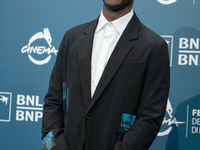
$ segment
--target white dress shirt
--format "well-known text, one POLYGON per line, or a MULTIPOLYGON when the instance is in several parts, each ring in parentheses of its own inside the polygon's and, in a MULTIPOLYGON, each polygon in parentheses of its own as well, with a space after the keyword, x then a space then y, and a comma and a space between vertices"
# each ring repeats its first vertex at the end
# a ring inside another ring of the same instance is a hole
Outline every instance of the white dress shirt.
POLYGON ((132 9, 129 13, 122 17, 110 22, 105 18, 102 12, 102 10, 99 19, 99 21, 97 27, 95 31, 93 45, 92 52, 91 71, 91 95, 92 97, 97 86, 105 67, 117 43, 122 34, 126 27, 128 23, 131 19, 134 13, 132 9))

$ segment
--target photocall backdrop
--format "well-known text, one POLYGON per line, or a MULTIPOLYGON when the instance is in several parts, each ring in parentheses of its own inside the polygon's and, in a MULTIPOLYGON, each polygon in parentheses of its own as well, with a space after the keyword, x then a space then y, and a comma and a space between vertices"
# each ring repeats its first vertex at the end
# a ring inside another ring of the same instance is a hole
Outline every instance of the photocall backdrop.
MULTIPOLYGON (((62 37, 67 30, 75 26, 92 20, 98 17, 103 5, 102 0, 26 0, 1 0, 0 3, 0 67, 0 141, 1 149, 6 150, 42 150, 41 137, 41 131, 43 99, 47 91, 51 72, 53 67, 62 37)), ((200 150, 200 50, 200 0, 135 0, 133 8, 140 19, 144 24, 164 38, 168 44, 169 49, 171 73, 171 84, 169 97, 165 117, 159 133, 150 150, 200 150)))

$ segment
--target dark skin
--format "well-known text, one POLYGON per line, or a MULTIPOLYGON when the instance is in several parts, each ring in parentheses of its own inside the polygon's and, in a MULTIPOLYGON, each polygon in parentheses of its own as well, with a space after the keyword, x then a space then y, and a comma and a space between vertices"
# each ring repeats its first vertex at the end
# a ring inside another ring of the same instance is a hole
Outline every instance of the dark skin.
POLYGON ((110 22, 115 20, 125 15, 131 11, 133 4, 134 0, 103 0, 104 3, 103 8, 103 14, 108 21, 110 22))

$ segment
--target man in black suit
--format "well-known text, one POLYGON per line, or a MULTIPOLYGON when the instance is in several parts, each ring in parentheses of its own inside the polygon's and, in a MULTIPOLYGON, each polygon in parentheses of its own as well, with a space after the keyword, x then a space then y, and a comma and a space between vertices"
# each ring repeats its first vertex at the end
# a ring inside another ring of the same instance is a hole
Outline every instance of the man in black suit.
POLYGON ((48 92, 45 98, 42 129, 43 134, 42 141, 44 150, 110 150, 147 150, 155 138, 160 128, 164 116, 169 89, 169 62, 167 46, 166 42, 160 37, 141 23, 132 9, 133 0, 103 0, 104 4, 103 9, 99 18, 93 21, 73 28, 66 32, 61 43, 55 65, 52 72, 48 92))

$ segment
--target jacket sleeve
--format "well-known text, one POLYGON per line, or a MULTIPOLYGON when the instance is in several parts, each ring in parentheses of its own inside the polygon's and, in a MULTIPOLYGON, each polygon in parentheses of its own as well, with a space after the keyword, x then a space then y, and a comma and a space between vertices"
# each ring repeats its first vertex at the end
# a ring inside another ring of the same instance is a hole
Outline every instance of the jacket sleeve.
POLYGON ((136 120, 134 125, 130 129, 124 136, 122 141, 118 141, 115 146, 114 150, 147 150, 150 146, 156 137, 159 130, 161 126, 166 109, 167 100, 169 91, 170 79, 170 68, 169 63, 168 48, 166 43, 163 39, 158 46, 154 46, 154 51, 150 54, 149 59, 147 65, 141 97, 136 120))
POLYGON ((56 62, 52 71, 51 77, 50 79, 49 88, 47 93, 44 99, 45 102, 43 110, 42 131, 42 138, 43 150, 70 150, 69 146, 67 143, 63 134, 64 120, 63 107, 62 88, 63 68, 64 60, 64 56, 67 51, 67 42, 66 33, 61 43, 58 53, 57 57, 56 62))

